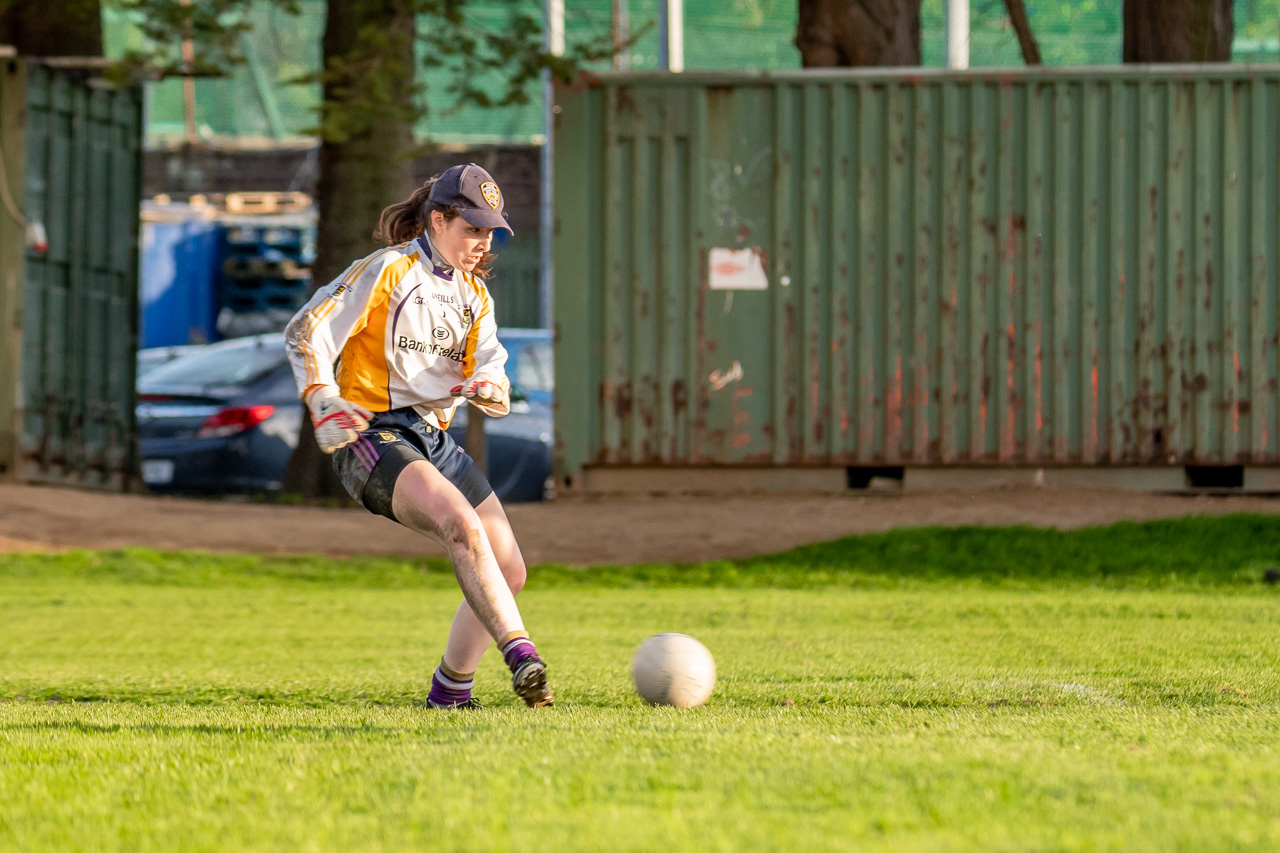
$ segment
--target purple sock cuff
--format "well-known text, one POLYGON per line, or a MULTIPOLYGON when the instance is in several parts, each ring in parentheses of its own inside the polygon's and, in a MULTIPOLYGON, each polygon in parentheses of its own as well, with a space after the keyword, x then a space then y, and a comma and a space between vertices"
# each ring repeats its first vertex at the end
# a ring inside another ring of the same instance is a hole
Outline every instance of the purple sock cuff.
POLYGON ((439 704, 462 704, 471 699, 472 688, 474 684, 474 679, 463 682, 454 681, 437 668, 432 678, 432 683, 428 699, 432 702, 439 704))
POLYGON ((502 648, 502 654, 508 667, 513 669, 519 661, 529 657, 538 657, 536 648, 532 641, 526 638, 517 638, 512 640, 502 648))

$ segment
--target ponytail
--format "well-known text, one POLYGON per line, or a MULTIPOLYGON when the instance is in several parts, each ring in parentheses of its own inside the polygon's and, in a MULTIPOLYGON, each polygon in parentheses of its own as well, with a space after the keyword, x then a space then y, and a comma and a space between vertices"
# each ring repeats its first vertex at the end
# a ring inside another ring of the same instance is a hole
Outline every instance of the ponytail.
MULTIPOLYGON (((446 222, 460 216, 459 211, 452 206, 429 200, 431 188, 442 175, 435 174, 405 200, 384 207, 372 237, 391 245, 412 241, 427 231, 432 211, 440 211, 446 222)), ((471 273, 483 279, 489 278, 492 263, 495 258, 494 253, 486 253, 471 273)))
POLYGON ((386 206, 380 215, 377 227, 373 235, 375 240, 385 241, 389 245, 407 242, 417 238, 426 230, 431 210, 440 210, 448 220, 459 215, 454 208, 428 200, 432 186, 441 175, 437 174, 428 179, 422 186, 414 190, 407 200, 386 206))

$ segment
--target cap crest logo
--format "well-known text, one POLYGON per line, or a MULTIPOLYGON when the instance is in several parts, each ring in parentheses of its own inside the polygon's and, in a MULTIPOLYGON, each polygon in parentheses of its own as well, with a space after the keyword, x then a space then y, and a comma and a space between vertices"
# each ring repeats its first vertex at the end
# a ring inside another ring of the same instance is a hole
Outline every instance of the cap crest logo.
POLYGON ((486 203, 495 210, 497 210, 500 202, 500 193, 496 184, 491 181, 486 181, 480 184, 480 191, 486 203))

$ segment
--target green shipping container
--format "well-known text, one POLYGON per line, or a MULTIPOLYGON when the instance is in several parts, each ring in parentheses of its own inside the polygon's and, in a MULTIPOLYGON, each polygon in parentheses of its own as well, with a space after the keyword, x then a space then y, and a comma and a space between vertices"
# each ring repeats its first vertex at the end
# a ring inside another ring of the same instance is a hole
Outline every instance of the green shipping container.
POLYGON ((493 266, 493 274, 485 281, 494 299, 497 323, 502 327, 539 328, 543 324, 540 312, 540 249, 537 237, 522 234, 508 240, 495 248, 496 259, 493 266))
POLYGON ((1276 287, 1280 252, 1280 66, 1197 66, 947 72, 881 70, 760 74, 602 75, 557 90, 555 294, 558 472, 571 478, 590 466, 1090 466, 1277 465, 1280 461, 1276 287))
POLYGON ((112 87, 89 70, 4 57, 0 66, 0 246, 0 478, 30 482, 55 483, 118 490, 131 486, 137 465, 134 393, 137 311, 137 264, 141 147, 141 89, 112 87))

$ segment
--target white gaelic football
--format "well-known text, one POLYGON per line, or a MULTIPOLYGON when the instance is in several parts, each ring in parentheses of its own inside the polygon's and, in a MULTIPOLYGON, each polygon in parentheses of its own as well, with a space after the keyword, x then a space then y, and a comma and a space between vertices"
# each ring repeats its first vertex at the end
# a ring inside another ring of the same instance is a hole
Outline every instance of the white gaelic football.
POLYGON ((638 649, 633 660, 632 677, 639 695, 650 704, 689 708, 703 704, 711 696, 716 680, 715 662, 709 650, 695 638, 682 633, 664 633, 650 637, 638 649))

